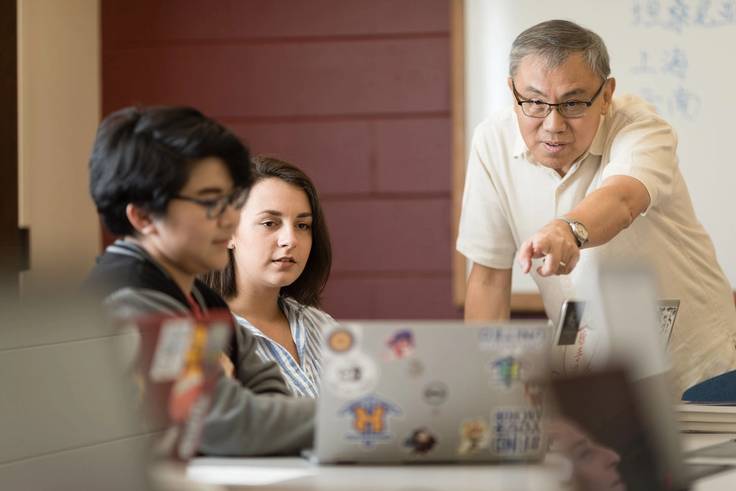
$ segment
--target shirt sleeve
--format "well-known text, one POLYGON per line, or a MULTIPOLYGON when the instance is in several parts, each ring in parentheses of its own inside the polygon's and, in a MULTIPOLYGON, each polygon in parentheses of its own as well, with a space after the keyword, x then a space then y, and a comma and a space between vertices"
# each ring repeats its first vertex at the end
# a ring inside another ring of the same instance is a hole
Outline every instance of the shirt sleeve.
MULTIPOLYGON (((256 338, 249 330, 235 327, 234 334, 236 341, 237 370, 235 375, 242 385, 255 393, 277 393, 286 395, 290 394, 279 367, 275 362, 261 360, 256 351, 257 345, 256 338)), ((238 326, 235 320, 233 325, 238 326)))
POLYGON ((490 154, 484 132, 487 122, 475 129, 467 169, 460 221, 456 246, 457 250, 473 262, 492 268, 503 269, 510 269, 513 264, 516 246, 506 214, 501 203, 500 183, 494 181, 494 177, 491 172, 490 154))
POLYGON ((257 455, 292 454, 312 445, 315 407, 313 399, 288 397, 289 391, 278 366, 274 362, 261 360, 256 353, 256 338, 246 329, 236 329, 238 368, 234 378, 223 377, 218 383, 213 395, 211 408, 205 420, 199 451, 211 455, 257 455))
POLYGON ((315 399, 309 398, 295 398, 276 393, 272 394, 256 394, 244 387, 235 379, 223 377, 216 386, 211 407, 205 419, 199 450, 207 455, 236 456, 275 455, 296 454, 302 449, 312 446, 314 433, 315 399))
POLYGON ((673 128, 666 121, 652 113, 626 123, 613 138, 610 159, 603 171, 602 180, 615 175, 623 175, 633 177, 642 183, 646 188, 650 198, 649 206, 642 214, 646 214, 652 207, 656 207, 671 194, 674 177, 678 164, 676 152, 677 148, 677 137, 673 128))
MULTIPOLYGON (((248 330, 235 328, 234 332, 235 340, 235 356, 238 362, 234 378, 222 376, 213 390, 211 405, 204 422, 199 448, 201 452, 211 455, 238 456, 293 454, 312 445, 314 430, 315 399, 292 397, 276 363, 263 361, 256 354, 256 339, 248 330)), ((106 305, 116 317, 127 318, 154 313, 162 314, 187 313, 186 308, 174 299, 158 291, 129 288, 123 289, 108 297, 106 305)))

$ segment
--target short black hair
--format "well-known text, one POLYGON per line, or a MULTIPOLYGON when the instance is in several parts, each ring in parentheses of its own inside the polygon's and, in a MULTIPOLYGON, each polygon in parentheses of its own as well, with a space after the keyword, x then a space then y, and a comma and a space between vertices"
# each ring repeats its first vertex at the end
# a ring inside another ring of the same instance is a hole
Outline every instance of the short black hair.
POLYGON ((156 215, 164 214, 169 202, 186 184, 194 162, 209 157, 221 158, 227 168, 235 187, 248 188, 252 181, 249 166, 249 151, 232 132, 195 109, 188 107, 128 107, 112 113, 103 120, 98 129, 90 161, 90 193, 105 226, 115 235, 133 235, 135 230, 126 215, 127 204, 134 204, 156 215))
MULTIPOLYGON (((280 292, 281 296, 289 297, 304 305, 315 307, 319 307, 322 293, 329 278, 332 260, 332 250, 327 225, 316 188, 307 175, 294 165, 271 157, 257 156, 252 159, 251 170, 255 183, 268 178, 276 178, 304 190, 310 204, 312 216, 312 245, 306 266, 300 276, 292 284, 282 287, 280 292)), ((229 250, 229 263, 223 270, 210 272, 202 277, 205 282, 225 299, 230 299, 236 296, 238 291, 236 280, 236 266, 234 254, 229 250)))

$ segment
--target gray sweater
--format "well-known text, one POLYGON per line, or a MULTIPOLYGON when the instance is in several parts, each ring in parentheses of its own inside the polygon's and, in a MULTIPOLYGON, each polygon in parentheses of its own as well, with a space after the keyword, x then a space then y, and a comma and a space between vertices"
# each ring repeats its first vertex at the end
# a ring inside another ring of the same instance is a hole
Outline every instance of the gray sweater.
MULTIPOLYGON (((205 420, 199 451, 207 455, 240 456, 292 454, 313 445, 315 403, 313 399, 292 397, 275 363, 262 361, 256 354, 256 340, 247 330, 236 328, 230 356, 235 366, 234 378, 223 377, 216 385, 210 410, 205 420)), ((133 318, 144 314, 191 313, 190 308, 186 298, 173 280, 143 249, 127 241, 118 241, 107 248, 88 277, 87 287, 102 295, 112 315, 118 318, 133 318)), ((203 312, 213 309, 227 308, 225 302, 204 284, 196 280, 191 295, 203 312)))

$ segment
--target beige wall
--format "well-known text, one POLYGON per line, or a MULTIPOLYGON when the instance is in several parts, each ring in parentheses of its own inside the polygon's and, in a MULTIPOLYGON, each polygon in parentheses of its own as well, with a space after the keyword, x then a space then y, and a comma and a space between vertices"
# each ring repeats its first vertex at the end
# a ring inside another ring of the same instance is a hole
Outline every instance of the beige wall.
POLYGON ((89 197, 87 163, 100 113, 100 57, 99 0, 18 0, 19 60, 19 224, 30 229, 30 248, 31 270, 22 275, 24 286, 41 278, 62 276, 73 281, 82 278, 92 265, 101 243, 97 217, 89 197))

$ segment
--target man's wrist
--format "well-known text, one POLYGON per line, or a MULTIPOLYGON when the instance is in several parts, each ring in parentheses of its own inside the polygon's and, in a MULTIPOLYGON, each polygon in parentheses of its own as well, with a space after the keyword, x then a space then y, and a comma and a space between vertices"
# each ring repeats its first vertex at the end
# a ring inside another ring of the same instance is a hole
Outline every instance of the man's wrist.
POLYGON ((566 223, 578 247, 581 248, 585 246, 589 239, 589 235, 587 227, 581 222, 564 216, 557 217, 557 219, 566 223))

